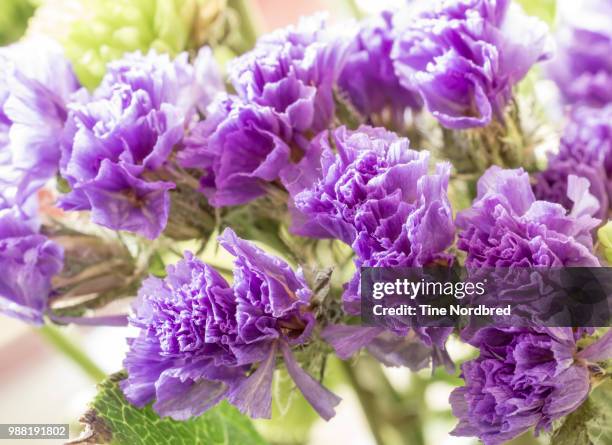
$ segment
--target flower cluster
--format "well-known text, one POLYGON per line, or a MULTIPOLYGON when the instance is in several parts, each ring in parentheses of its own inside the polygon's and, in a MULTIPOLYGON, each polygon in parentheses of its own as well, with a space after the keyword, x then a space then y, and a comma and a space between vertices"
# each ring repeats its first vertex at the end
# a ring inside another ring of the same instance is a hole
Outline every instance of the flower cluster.
POLYGON ((612 79, 612 62, 609 55, 612 50, 612 33, 608 20, 612 13, 612 4, 606 0, 588 0, 578 4, 574 2, 562 2, 560 6, 561 23, 557 35, 558 50, 555 59, 548 65, 548 72, 550 76, 557 84, 565 102, 572 104, 576 103, 592 106, 601 106, 612 102, 612 93, 610 86, 612 79))
POLYGON ((187 168, 197 168, 203 171, 202 190, 213 206, 220 207, 243 204, 265 194, 267 183, 276 181, 280 170, 295 159, 300 159, 308 148, 308 139, 330 125, 334 117, 334 88, 343 66, 351 40, 327 29, 322 16, 301 20, 297 27, 291 26, 261 38, 254 49, 231 62, 230 80, 238 96, 221 96, 211 107, 209 117, 195 128, 186 143, 186 149, 182 156, 182 165, 187 168))
POLYGON ((291 149, 286 141, 291 140, 292 128, 270 108, 252 104, 246 104, 236 97, 230 96, 221 96, 211 105, 209 117, 194 129, 187 140, 185 150, 179 154, 180 164, 186 168, 198 168, 204 172, 201 182, 201 190, 213 206, 220 207, 243 204, 265 194, 267 183, 277 180, 280 169, 290 163, 291 149))
MULTIPOLYGON (((450 165, 443 163, 437 164, 435 173, 429 174, 429 152, 409 150, 409 141, 381 128, 361 127, 353 132, 341 127, 330 133, 324 132, 313 141, 306 156, 296 168, 290 167, 283 172, 282 179, 292 196, 293 218, 292 231, 302 236, 336 238, 353 247, 356 267, 421 267, 440 261, 448 263, 452 260, 444 251, 452 244, 454 237, 452 211, 446 193, 450 165)), ((347 284, 343 298, 345 310, 353 315, 360 312, 359 273, 347 284)), ((434 342, 442 350, 450 329, 429 332, 425 329, 418 332, 429 347, 434 342)), ((334 344, 345 340, 346 331, 337 332, 328 330, 327 340, 334 344)), ((372 338, 366 335, 360 337, 366 345, 372 338)), ((381 333, 374 330, 370 334, 375 337, 381 333)), ((351 350, 361 343, 352 342, 351 350)))
POLYGON ((571 174, 588 179, 590 186, 590 193, 597 199, 599 206, 598 217, 603 218, 607 217, 612 199, 612 102, 603 108, 594 108, 583 106, 579 106, 572 110, 569 121, 564 131, 560 145, 559 152, 550 156, 547 169, 538 175, 534 190, 538 198, 562 204, 568 209, 572 207, 567 197, 568 179, 571 174))
POLYGON ((457 217, 457 225, 461 230, 457 246, 467 253, 466 263, 467 267, 517 267, 544 266, 548 267, 569 266, 597 267, 600 263, 593 253, 591 230, 600 222, 592 216, 599 207, 597 201, 589 192, 589 184, 585 179, 569 175, 567 196, 574 204, 570 212, 559 204, 536 200, 527 175, 522 169, 505 170, 493 165, 478 181, 478 194, 471 208, 459 213, 457 217))
POLYGON ((235 258, 234 283, 231 288, 224 278, 212 268, 188 253, 182 262, 168 268, 168 277, 163 280, 151 277, 143 285, 134 306, 133 325, 141 329, 139 337, 130 340, 130 350, 124 363, 130 377, 124 381, 123 388, 128 400, 140 407, 155 399, 154 408, 160 415, 181 419, 197 416, 223 399, 227 399, 242 411, 254 417, 271 417, 271 384, 277 354, 281 352, 289 373, 306 398, 324 418, 328 419, 334 415, 333 407, 340 401, 337 397, 322 387, 297 364, 289 346, 303 344, 310 338, 315 319, 308 309, 311 293, 301 273, 296 273, 283 261, 267 254, 253 244, 238 238, 230 228, 219 238, 221 243, 235 258))
POLYGON ((396 35, 396 31, 393 25, 393 14, 389 11, 385 11, 378 16, 365 20, 359 29, 347 58, 346 63, 338 81, 339 87, 347 93, 351 102, 361 114, 371 119, 374 114, 387 114, 391 125, 402 125, 406 108, 417 110, 421 108, 422 102, 419 94, 414 90, 401 85, 395 71, 391 54, 396 35))
POLYGON ((403 86, 410 89, 415 88, 420 92, 427 108, 446 128, 457 129, 486 126, 495 118, 503 121, 504 109, 511 97, 513 86, 524 77, 533 64, 550 57, 547 29, 543 23, 536 19, 525 15, 516 4, 511 4, 510 0, 469 0, 457 2, 444 0, 437 0, 431 3, 425 1, 423 11, 409 13, 404 25, 398 26, 398 36, 392 52, 396 72, 403 86))
MULTIPOLYGON (((477 359, 466 362, 462 367, 462 377, 467 381, 465 386, 454 390, 450 397, 453 413, 460 421, 452 434, 459 436, 477 436, 487 445, 498 445, 504 443, 534 426, 536 431, 549 430, 553 421, 575 410, 587 397, 590 387, 589 373, 585 361, 575 361, 576 347, 576 335, 571 328, 510 328, 488 327, 480 330, 467 340, 472 345, 480 349, 480 354, 477 359)), ((582 357, 594 358, 593 351, 583 351, 582 357)))
POLYGON ((79 86, 70 64, 63 56, 62 48, 46 38, 25 41, 0 49, 0 267, 3 271, 0 277, 0 312, 34 324, 42 324, 53 292, 51 278, 63 269, 63 249, 40 232, 37 192, 57 172, 60 156, 60 136, 67 117, 67 103, 79 86))
POLYGON ((316 16, 301 20, 297 27, 292 26, 276 31, 261 38, 253 50, 234 60, 229 67, 229 77, 239 97, 245 102, 271 108, 291 129, 303 134, 315 134, 329 126, 334 116, 334 87, 345 63, 348 52, 352 43, 348 35, 343 37, 336 29, 330 29, 322 16, 316 16))
MULTIPOLYGON (((241 3, 226 15, 224 0, 79 0, 55 35, 65 46, 31 36, 42 34, 41 18, 66 0, 56 0, 38 9, 27 39, 0 51, 0 312, 33 324, 105 318, 105 324, 126 324, 129 316, 80 317, 113 299, 136 294, 129 321, 138 334, 129 340, 122 391, 129 402, 181 421, 197 417, 225 399, 251 418, 271 418, 273 374, 282 367, 322 419, 330 420, 340 399, 309 374, 315 369, 323 374, 328 353, 345 360, 363 348, 382 364, 418 370, 430 365, 455 369, 445 344, 454 330, 481 354, 462 365, 465 386, 452 392, 450 402, 459 422, 454 435, 479 437, 486 445, 498 445, 535 426, 536 434, 583 404, 602 368, 598 362, 611 358, 612 330, 596 341, 594 328, 511 327, 489 326, 418 327, 401 323, 381 326, 354 324, 361 312, 360 273, 362 268, 417 268, 466 266, 470 271, 491 268, 531 273, 533 268, 598 267, 612 256, 612 222, 599 228, 612 206, 612 106, 609 26, 597 19, 611 10, 602 0, 588 0, 582 14, 564 17, 559 33, 562 51, 549 70, 571 108, 557 154, 550 155, 547 170, 532 174, 505 165, 532 167, 532 134, 539 135, 545 115, 524 113, 512 91, 536 63, 551 57, 547 27, 509 0, 427 0, 336 27, 318 15, 261 37, 248 52, 233 43, 231 22, 245 23, 241 3), (208 234, 225 227, 217 242, 234 258, 232 278, 188 251, 176 264, 165 266, 176 252, 168 240, 187 240, 208 258, 215 245, 208 234), (237 53, 223 79, 214 57, 224 58, 229 50, 237 53), (40 196, 58 197, 59 210, 39 205, 40 196), (198 49, 203 38, 217 33, 223 36, 215 45, 198 49), (266 245, 297 265, 297 269, 263 249, 266 245), (99 227, 72 228, 88 218, 99 227), (203 29, 221 16, 222 29, 203 29), (117 236, 120 230, 141 236, 117 236)), ((538 288, 538 305, 550 294, 538 288)))
MULTIPOLYGON (((363 126, 353 132, 341 127, 330 133, 324 132, 313 141, 305 158, 294 168, 287 169, 283 174, 283 181, 293 198, 294 213, 292 231, 302 236, 336 238, 352 246, 356 253, 356 266, 399 267, 418 267, 450 258, 443 251, 452 244, 454 236, 452 212, 446 193, 450 166, 445 163, 438 163, 435 173, 429 174, 429 152, 409 150, 409 141, 383 129, 363 126)), ((354 302, 355 295, 345 295, 345 303, 354 302)))
POLYGON ((22 42, 0 49, 0 174, 0 182, 3 188, 11 187, 13 195, 17 201, 22 203, 57 172, 60 156, 60 146, 61 134, 68 114, 67 105, 75 91, 80 87, 69 62, 64 58, 62 50, 55 42, 45 39, 37 39, 22 42))
POLYGON ((180 179, 176 177, 170 157, 176 145, 180 142, 197 113, 203 110, 221 86, 210 51, 204 47, 191 65, 185 52, 172 61, 167 55, 159 55, 154 50, 145 55, 134 53, 110 64, 100 87, 88 98, 73 102, 70 107, 71 113, 61 160, 61 172, 72 190, 62 198, 61 205, 65 210, 92 210, 92 222, 116 230, 126 230, 138 233, 151 239, 157 238, 166 226, 170 204, 169 192, 180 179))
POLYGON ((63 250, 58 245, 39 233, 39 224, 35 217, 26 213, 26 209, 16 205, 8 206, 2 200, 0 195, 0 268, 2 272, 0 276, 0 312, 32 324, 42 324, 52 291, 51 278, 63 269, 63 250))

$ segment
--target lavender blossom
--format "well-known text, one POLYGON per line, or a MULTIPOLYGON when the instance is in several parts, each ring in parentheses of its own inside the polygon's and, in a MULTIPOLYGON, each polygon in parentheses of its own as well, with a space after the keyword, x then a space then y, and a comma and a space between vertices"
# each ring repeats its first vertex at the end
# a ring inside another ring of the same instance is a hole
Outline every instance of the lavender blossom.
POLYGON ((159 55, 152 51, 148 55, 131 54, 116 62, 111 63, 101 85, 89 100, 71 105, 71 124, 62 156, 62 174, 73 190, 60 201, 65 210, 91 210, 93 222, 115 230, 126 230, 135 232, 152 239, 156 238, 166 226, 169 210, 169 191, 175 187, 174 181, 179 180, 169 159, 174 148, 182 139, 185 129, 190 127, 197 112, 203 110, 212 98, 212 92, 219 88, 219 81, 210 51, 205 47, 193 64, 189 64, 185 53, 172 60, 166 55, 159 55))
MULTIPOLYGON (((429 152, 409 150, 409 141, 383 129, 363 126, 354 132, 341 127, 330 133, 325 132, 315 138, 305 157, 296 168, 288 168, 281 175, 284 183, 292 197, 292 231, 302 236, 336 238, 354 247, 356 267, 419 267, 439 261, 448 263, 452 258, 443 252, 452 244, 454 237, 452 211, 446 193, 450 165, 442 163, 437 165, 435 173, 429 174, 429 152)), ((396 332, 395 340, 401 344, 392 345, 382 330, 353 331, 346 326, 326 330, 325 339, 335 346, 345 343, 350 345, 347 350, 353 351, 367 345, 371 347, 381 342, 386 345, 379 348, 381 361, 389 363, 404 363, 416 368, 422 363, 422 348, 415 347, 415 342, 407 338, 409 331, 396 332), (402 359, 384 358, 392 351, 397 354, 397 347, 407 353, 402 359)), ((343 297, 345 310, 354 315, 360 311, 359 278, 358 273, 346 287, 343 297)), ((451 329, 424 329, 418 331, 419 338, 429 347, 442 350, 451 329)))
POLYGON ((453 242, 454 232, 451 209, 446 193, 450 166, 445 163, 437 164, 435 173, 429 174, 429 152, 419 152, 409 149, 409 141, 383 129, 363 126, 353 132, 341 126, 332 133, 323 133, 314 140, 306 156, 295 169, 287 169, 283 174, 283 181, 292 196, 295 209, 292 228, 293 233, 303 236, 337 238, 352 246, 356 253, 358 266, 394 266, 419 267, 436 261, 449 259, 443 252, 453 242))
POLYGON ((571 174, 588 179, 590 183, 590 192, 599 201, 599 209, 597 216, 603 219, 607 216, 612 198, 612 103, 602 108, 595 108, 580 106, 573 109, 561 140, 559 152, 549 157, 549 164, 546 170, 537 176, 537 182, 534 188, 537 198, 562 204, 567 209, 571 209, 571 204, 566 197, 568 177, 571 174))
POLYGON ((201 182, 201 190, 208 198, 211 205, 219 207, 243 204, 265 194, 267 183, 278 180, 279 171, 290 163, 291 149, 287 143, 292 137, 292 130, 271 108, 250 104, 245 104, 237 97, 221 95, 210 108, 208 118, 197 125, 186 141, 186 147, 179 154, 181 165, 187 168, 198 168, 204 172, 201 182))
POLYGON ((66 104, 79 86, 70 64, 65 58, 61 49, 55 42, 43 39, 31 39, 6 47, 0 48, 0 184, 3 188, 11 187, 15 199, 22 205, 30 195, 57 172, 60 158, 60 136, 63 130, 67 115, 66 104))
POLYGON ((6 207, 0 198, 0 268, 2 272, 0 276, 0 313, 34 324, 43 324, 43 316, 47 310, 52 289, 51 278, 63 269, 63 249, 43 235, 39 234, 39 223, 23 209, 15 205, 6 207))
POLYGON ((241 99, 245 102, 272 108, 296 133, 315 134, 329 126, 333 119, 335 110, 333 88, 343 68, 351 40, 334 29, 329 29, 322 16, 303 18, 296 27, 292 26, 273 32, 261 38, 253 50, 241 56, 232 62, 229 69, 230 80, 241 99))
POLYGON ((600 222, 591 216, 600 208, 598 202, 589 192, 589 184, 586 179, 569 175, 567 197, 575 204, 569 212, 559 204, 536 200, 527 175, 522 169, 505 170, 493 165, 478 181, 478 194, 471 208, 459 213, 457 217, 457 225, 462 231, 459 236, 457 247, 467 253, 466 266, 489 267, 572 266, 597 267, 600 263, 593 254, 591 230, 600 222))
POLYGON ((355 39, 356 43, 352 46, 345 65, 338 82, 340 87, 347 93, 350 100, 359 112, 366 116, 389 113, 393 124, 402 124, 405 108, 418 109, 423 105, 420 96, 414 89, 408 89, 401 85, 394 71, 393 62, 391 58, 391 52, 395 37, 395 31, 392 23, 393 13, 386 11, 379 15, 363 22, 355 39))
MULTIPOLYGON (((598 360, 611 353, 604 344, 594 344, 591 351, 585 350, 577 354, 576 337, 571 328, 510 328, 488 327, 480 330, 466 340, 472 345, 480 349, 480 357, 462 364, 462 376, 466 383, 464 387, 456 388, 450 397, 453 413, 460 421, 451 434, 458 436, 477 436, 487 445, 502 444, 535 425, 536 431, 550 430, 553 421, 574 411, 587 398, 590 388, 590 377, 587 360, 598 360)), ((602 339, 608 345, 610 340, 602 339)))
POLYGON ((223 399, 227 399, 242 411, 254 417, 271 417, 271 384, 277 354, 281 352, 290 375, 307 399, 324 418, 331 418, 339 399, 321 386, 300 368, 289 347, 308 341, 315 319, 308 310, 311 294, 300 272, 294 273, 286 263, 236 236, 229 228, 220 238, 221 244, 236 257, 233 288, 213 269, 188 253, 176 266, 169 267, 167 279, 150 278, 144 282, 134 307, 131 323, 141 329, 139 337, 130 340, 130 350, 124 363, 129 375, 122 386, 128 400, 140 407, 155 399, 153 407, 160 415, 182 420, 199 415, 223 399))
POLYGON ((513 86, 523 78, 534 63, 549 58, 547 29, 544 23, 535 18, 526 16, 517 4, 511 4, 510 0, 464 0, 459 2, 444 0, 428 1, 423 10, 410 14, 404 25, 398 25, 398 36, 392 52, 396 72, 403 86, 419 90, 429 111, 446 127, 453 129, 487 126, 493 118, 503 121, 504 109, 511 98, 513 86))
POLYGON ((565 102, 572 104, 579 103, 594 106, 604 106, 612 101, 612 61, 610 57, 612 50, 612 31, 610 26, 609 19, 612 15, 612 3, 607 0, 588 0, 579 3, 569 2, 560 2, 560 24, 557 34, 557 42, 558 50, 556 56, 548 66, 548 72, 550 76, 557 84, 565 102))

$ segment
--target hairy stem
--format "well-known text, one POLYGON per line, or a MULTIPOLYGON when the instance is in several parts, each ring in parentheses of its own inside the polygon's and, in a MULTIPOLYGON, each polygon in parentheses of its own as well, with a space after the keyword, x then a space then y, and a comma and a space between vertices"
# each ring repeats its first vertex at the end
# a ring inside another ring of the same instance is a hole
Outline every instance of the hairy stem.
POLYGON ((88 357, 86 353, 63 334, 60 329, 50 325, 46 325, 37 330, 41 335, 46 340, 73 362, 80 367, 83 372, 97 382, 102 381, 107 375, 88 357))

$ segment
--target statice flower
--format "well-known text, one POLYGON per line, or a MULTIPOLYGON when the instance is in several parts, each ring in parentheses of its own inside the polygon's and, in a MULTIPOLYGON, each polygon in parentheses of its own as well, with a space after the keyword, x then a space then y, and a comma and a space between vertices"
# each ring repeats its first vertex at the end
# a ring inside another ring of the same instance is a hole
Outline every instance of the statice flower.
POLYGON ((166 226, 169 210, 169 192, 180 179, 174 172, 170 157, 176 145, 182 140, 185 130, 190 127, 195 116, 207 106, 213 94, 221 85, 209 48, 203 48, 193 64, 189 64, 187 54, 183 53, 174 60, 152 51, 145 55, 134 53, 109 65, 108 72, 90 100, 73 103, 71 107, 71 126, 62 155, 62 174, 72 189, 61 201, 61 206, 68 210, 91 210, 93 222, 115 230, 126 230, 135 232, 152 239, 156 238, 166 226))
POLYGON ((438 0, 425 3, 422 10, 410 13, 404 24, 398 26, 398 37, 392 51, 396 72, 405 88, 418 88, 429 111, 447 128, 458 129, 487 126, 493 118, 503 120, 505 108, 511 98, 513 86, 524 77, 533 64, 549 57, 547 29, 544 23, 535 18, 526 16, 519 6, 508 0, 465 0, 460 1, 438 0))
POLYGON ((294 215, 292 231, 301 236, 338 238, 353 247, 361 265, 376 265, 418 267, 449 258, 442 252, 452 244, 454 229, 451 209, 446 193, 450 166, 446 163, 438 163, 434 174, 429 174, 429 152, 409 150, 409 141, 381 128, 363 126, 353 132, 342 126, 334 131, 321 133, 313 142, 306 156, 295 169, 287 169, 283 175, 283 181, 293 197, 294 215))
POLYGON ((571 328, 514 328, 488 327, 480 330, 465 340, 480 350, 480 357, 462 364, 462 376, 465 381, 465 386, 455 389, 450 397, 453 413, 459 420, 459 424, 451 434, 458 436, 477 436, 487 445, 496 445, 504 443, 534 426, 537 432, 551 429, 552 422, 574 411, 587 398, 590 388, 589 361, 605 360, 610 357, 610 334, 577 353, 576 334, 571 328))
POLYGON ((343 70, 338 81, 340 87, 348 94, 348 98, 361 114, 370 117, 374 114, 388 114, 392 124, 402 124, 405 108, 419 109, 422 104, 420 96, 414 89, 405 88, 400 83, 394 69, 391 52, 395 38, 395 31, 393 25, 393 13, 384 10, 380 15, 366 20, 361 24, 343 70))
POLYGON ((0 276, 0 313, 34 324, 42 324, 44 315, 48 308, 49 299, 52 293, 51 279, 63 269, 63 249, 45 236, 39 233, 39 223, 29 210, 30 205, 23 207, 14 204, 12 205, 0 195, 0 268, 2 272, 0 276))
POLYGON ((47 39, 31 39, 6 47, 0 48, 0 186, 14 188, 13 195, 21 204, 38 188, 57 172, 60 158, 60 136, 63 130, 67 116, 67 103, 79 86, 70 64, 65 58, 61 49, 56 43, 47 39))
POLYGON ((569 175, 567 197, 574 203, 570 212, 560 204, 536 200, 530 184, 528 174, 521 169, 507 170, 494 166, 488 169, 478 181, 477 196, 471 208, 457 214, 457 226, 462 230, 456 246, 467 253, 466 263, 467 267, 517 267, 544 266, 549 267, 572 266, 597 267, 599 262, 592 252, 593 248, 591 232, 600 222, 591 216, 596 213, 599 207, 597 200, 589 193, 589 184, 586 179, 569 175))
POLYGON ((124 363, 129 375, 123 384, 123 391, 132 403, 142 406, 154 400, 153 408, 161 415, 181 419, 197 416, 223 399, 227 399, 242 411, 254 417, 271 417, 271 386, 277 355, 281 354, 289 373, 304 395, 324 418, 330 418, 339 399, 321 386, 298 365, 291 351, 291 346, 307 343, 314 325, 314 317, 308 309, 311 293, 300 271, 296 273, 283 261, 267 254, 253 244, 237 238, 231 229, 226 229, 219 242, 235 256, 234 283, 232 288, 219 273, 190 254, 175 266, 168 267, 168 276, 163 280, 151 277, 144 282, 134 306, 133 325, 141 329, 139 337, 130 340, 130 350, 124 363))
POLYGON ((278 178, 280 170, 291 163, 291 149, 286 142, 292 138, 292 129, 271 108, 252 104, 246 104, 234 96, 220 95, 210 108, 208 118, 197 125, 186 140, 186 147, 178 155, 182 166, 189 168, 197 168, 204 172, 201 181, 201 190, 208 198, 211 205, 219 207, 244 204, 266 193, 266 187, 278 178))
POLYGON ((599 208, 598 217, 603 218, 607 216, 612 198, 612 103, 602 108, 579 106, 573 109, 561 140, 559 152, 550 156, 548 165, 546 170, 537 176, 537 182, 534 187, 537 198, 559 203, 570 210, 571 204, 566 197, 568 176, 572 174, 588 179, 590 183, 590 192, 599 201, 599 208))
POLYGON ((350 38, 329 27, 321 15, 302 19, 298 25, 278 30, 260 38, 254 49, 236 59, 230 64, 229 73, 230 80, 240 98, 245 102, 272 108, 295 131, 312 135, 328 127, 334 116, 335 107, 333 89, 345 63, 347 52, 351 44, 350 38))
MULTIPOLYGON (((342 126, 331 133, 325 132, 315 138, 305 157, 296 168, 287 168, 281 177, 292 197, 292 232, 303 236, 339 239, 353 247, 356 267, 420 267, 438 262, 449 263, 451 259, 444 251, 452 244, 454 237, 452 210, 446 194, 450 166, 445 163, 438 164, 434 173, 429 174, 429 152, 409 150, 409 141, 383 129, 363 126, 353 132, 342 126)), ((388 339, 381 340, 382 330, 356 331, 343 327, 327 331, 326 340, 335 345, 343 342, 351 344, 344 349, 352 351, 373 342, 385 342, 387 352, 393 351, 388 339)), ((343 297, 345 309, 353 315, 360 312, 359 277, 358 272, 346 287, 343 297)), ((427 345, 443 348, 451 329, 431 330, 418 331, 419 336, 427 345)), ((421 353, 410 346, 410 357, 421 357, 421 353)), ((382 362, 395 363, 392 359, 382 358, 382 362)), ((399 333, 402 338, 409 334, 406 330, 399 333)))
POLYGON ((548 67, 548 73, 557 84, 564 99, 567 103, 579 103, 594 106, 602 106, 612 102, 612 61, 610 57, 612 50, 612 31, 609 20, 612 15, 612 3, 607 0, 588 0, 581 2, 560 2, 560 24, 557 34, 558 50, 556 56, 548 67))

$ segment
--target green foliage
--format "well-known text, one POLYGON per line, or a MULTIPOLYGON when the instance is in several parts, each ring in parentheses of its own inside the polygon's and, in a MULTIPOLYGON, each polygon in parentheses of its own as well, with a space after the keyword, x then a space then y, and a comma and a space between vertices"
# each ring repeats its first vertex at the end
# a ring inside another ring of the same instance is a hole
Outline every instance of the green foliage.
POLYGON ((599 242, 603 251, 605 257, 608 263, 612 264, 612 221, 609 221, 608 223, 600 228, 597 233, 599 242))
POLYGON ((5 45, 15 41, 23 34, 26 28, 28 19, 34 11, 34 7, 29 0, 3 0, 0 3, 0 45, 5 45))
POLYGON ((612 380, 608 377, 606 381, 593 390, 588 400, 577 410, 566 417, 560 427, 555 430, 550 441, 550 445, 607 445, 612 443, 612 420, 610 417, 610 412, 612 408, 612 380))
POLYGON ((128 403, 119 387, 119 382, 126 377, 125 373, 117 373, 99 385, 99 393, 91 404, 91 408, 81 419, 86 425, 86 430, 80 443, 109 443, 115 445, 218 445, 224 444, 265 445, 266 443, 256 431, 250 420, 241 414, 232 406, 224 402, 199 417, 182 422, 175 421, 169 418, 160 418, 150 406, 140 409, 128 403))
POLYGON ((119 58, 125 53, 139 50, 146 53, 150 48, 175 55, 186 47, 189 35, 191 21, 195 12, 195 0, 84 0, 81 2, 83 18, 76 18, 71 25, 64 42, 67 54, 74 64, 78 77, 85 86, 92 87, 97 86, 105 71, 107 62, 119 58))

